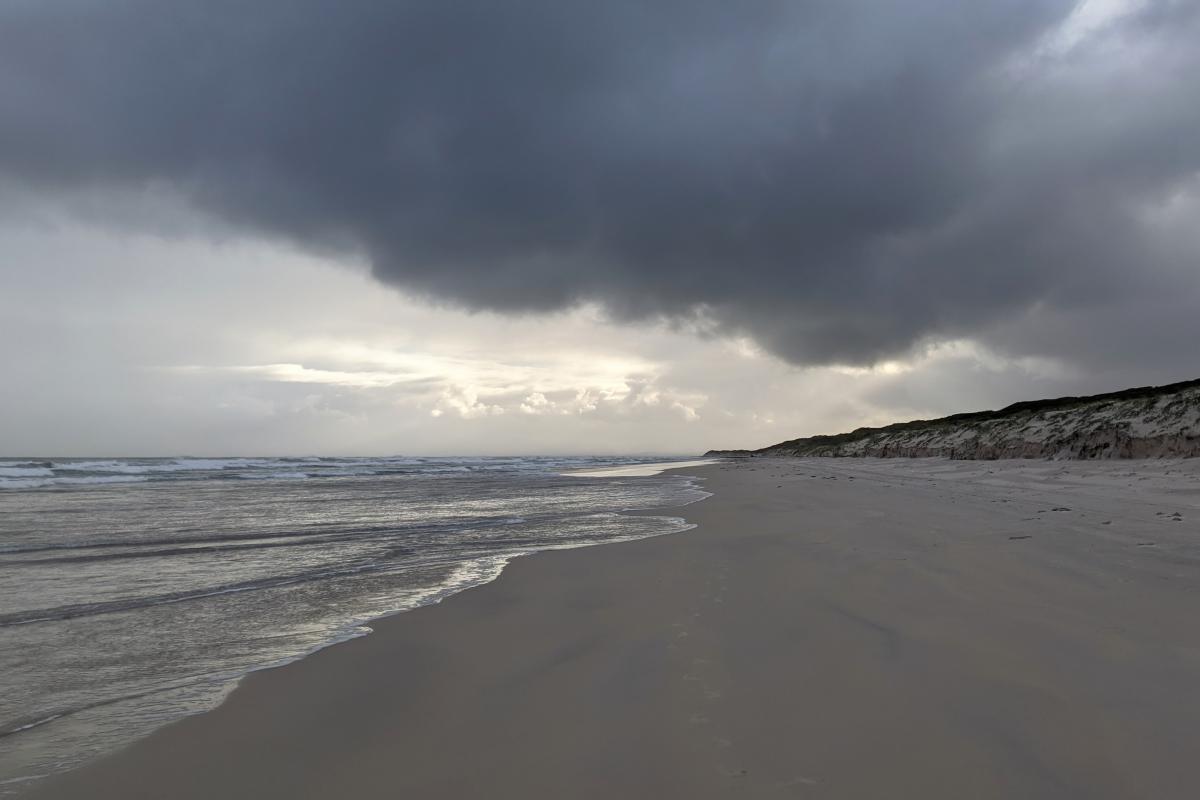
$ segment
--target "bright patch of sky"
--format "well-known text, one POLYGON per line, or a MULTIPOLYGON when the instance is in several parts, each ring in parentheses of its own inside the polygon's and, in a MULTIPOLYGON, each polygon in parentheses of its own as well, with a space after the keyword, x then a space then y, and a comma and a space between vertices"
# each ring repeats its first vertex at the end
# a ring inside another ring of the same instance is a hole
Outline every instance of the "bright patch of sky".
MULTIPOLYGON (((166 238, 44 223, 0 227, 0 278, 8 289, 0 295, 0 362, 5 378, 0 396, 0 448, 6 455, 313 454, 697 453, 713 447, 760 446, 791 437, 957 411, 1049 393, 1080 377, 1058 364, 1004 358, 967 341, 940 344, 872 368, 797 368, 766 354, 746 340, 702 337, 664 325, 611 325, 595 307, 551 315, 507 316, 434 307, 379 285, 357 264, 304 255, 278 245, 241 239, 166 238)), ((1111 388, 1097 375, 1095 389, 1111 388)))

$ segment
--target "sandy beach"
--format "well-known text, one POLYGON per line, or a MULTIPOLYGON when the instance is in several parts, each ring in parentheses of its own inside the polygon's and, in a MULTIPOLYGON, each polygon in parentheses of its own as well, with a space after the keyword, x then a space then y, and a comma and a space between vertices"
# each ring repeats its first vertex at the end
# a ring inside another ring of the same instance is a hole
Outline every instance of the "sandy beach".
POLYGON ((757 459, 686 470, 703 477, 712 497, 678 511, 698 527, 676 535, 517 559, 497 581, 434 605, 378 621, 373 635, 332 647, 291 665, 253 674, 217 710, 173 724, 119 753, 35 787, 37 798, 796 798, 1191 798, 1200 795, 1200 692, 1200 461, 1013 462, 847 459, 757 459))

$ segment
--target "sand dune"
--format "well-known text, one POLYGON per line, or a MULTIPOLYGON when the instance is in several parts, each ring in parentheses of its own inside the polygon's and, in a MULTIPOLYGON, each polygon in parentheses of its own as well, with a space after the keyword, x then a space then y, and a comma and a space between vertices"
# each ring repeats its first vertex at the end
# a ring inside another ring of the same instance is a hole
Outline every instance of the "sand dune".
POLYGON ((796 439, 753 451, 712 451, 707 455, 741 455, 803 457, 944 457, 958 459, 1067 458, 1171 458, 1200 456, 1200 380, 1159 387, 1147 387, 1088 397, 1075 397, 1019 403, 1001 410, 962 414, 935 420, 920 420, 877 428, 861 428, 850 433, 796 439))

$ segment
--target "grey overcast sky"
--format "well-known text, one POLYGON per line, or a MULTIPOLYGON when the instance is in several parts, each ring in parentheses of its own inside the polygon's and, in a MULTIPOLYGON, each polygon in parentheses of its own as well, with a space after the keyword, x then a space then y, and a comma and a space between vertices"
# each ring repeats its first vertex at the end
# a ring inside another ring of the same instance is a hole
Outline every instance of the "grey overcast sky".
POLYGON ((0 13, 0 455, 693 452, 1004 404, 1022 399, 1200 377, 1200 0, 762 0, 347 2, 331 0, 6 0, 0 13))

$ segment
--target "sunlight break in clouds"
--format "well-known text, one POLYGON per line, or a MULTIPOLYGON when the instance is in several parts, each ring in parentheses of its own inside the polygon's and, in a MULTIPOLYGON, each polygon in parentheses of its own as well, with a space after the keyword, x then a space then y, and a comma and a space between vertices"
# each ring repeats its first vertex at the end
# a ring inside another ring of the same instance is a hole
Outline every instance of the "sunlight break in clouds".
MULTIPOLYGON (((594 452, 694 453, 710 447, 763 446, 786 438, 997 405, 1039 395, 1064 394, 1139 378, 1074 372, 1059 361, 1001 354, 968 340, 936 346, 874 367, 791 367, 744 338, 701 337, 662 325, 614 325, 592 307, 564 314, 514 318, 433 308, 377 286, 355 265, 261 243, 172 240, 88 228, 0 227, 0 243, 13 257, 0 264, 7 291, 0 296, 0 339, 8 343, 5 390, 0 397, 5 442, 16 452, 119 454, 439 454, 594 452), (13 281, 13 271, 36 266, 37 281, 13 281), (73 402, 85 385, 89 404, 73 402), (63 250, 88 252, 88 259, 72 258, 63 250)), ((1158 214, 1159 224, 1175 225, 1182 199, 1158 214)))

